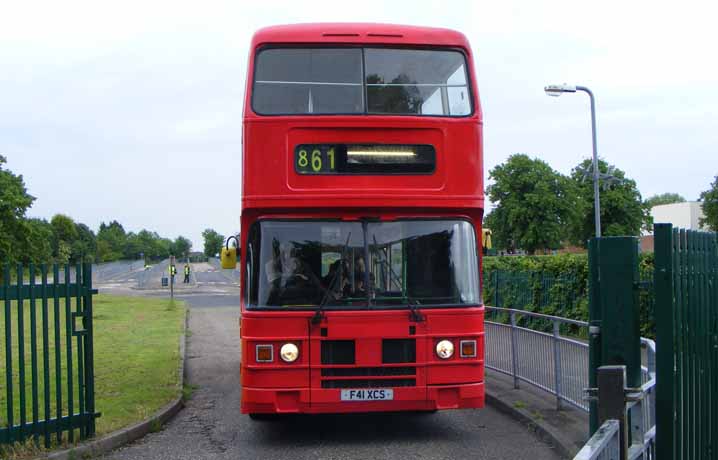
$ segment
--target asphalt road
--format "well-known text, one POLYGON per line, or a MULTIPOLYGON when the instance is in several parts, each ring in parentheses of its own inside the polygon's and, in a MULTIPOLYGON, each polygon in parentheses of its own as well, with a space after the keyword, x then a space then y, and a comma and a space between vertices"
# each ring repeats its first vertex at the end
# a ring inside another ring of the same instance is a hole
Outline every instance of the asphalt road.
POLYGON ((187 405, 162 431, 147 436, 136 443, 111 453, 106 459, 311 459, 394 459, 398 458, 435 459, 525 459, 538 460, 559 458, 550 447, 539 440, 523 425, 489 407, 479 410, 444 411, 429 415, 405 414, 379 414, 312 416, 298 416, 271 422, 255 422, 239 412, 240 383, 239 378, 238 295, 195 294, 183 297, 190 305, 190 334, 187 351, 187 383, 197 387, 187 405))

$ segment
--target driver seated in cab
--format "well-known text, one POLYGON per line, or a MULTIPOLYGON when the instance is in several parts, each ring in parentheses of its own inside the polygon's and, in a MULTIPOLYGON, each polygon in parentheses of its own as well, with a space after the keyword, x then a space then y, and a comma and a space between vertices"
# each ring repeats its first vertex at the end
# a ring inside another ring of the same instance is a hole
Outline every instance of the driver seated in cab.
POLYGON ((315 306, 320 301, 323 289, 320 281, 314 273, 304 261, 298 257, 296 249, 292 243, 288 242, 279 243, 275 240, 273 245, 274 249, 274 257, 266 264, 267 279, 271 286, 270 292, 267 303, 271 305, 294 306, 315 306))

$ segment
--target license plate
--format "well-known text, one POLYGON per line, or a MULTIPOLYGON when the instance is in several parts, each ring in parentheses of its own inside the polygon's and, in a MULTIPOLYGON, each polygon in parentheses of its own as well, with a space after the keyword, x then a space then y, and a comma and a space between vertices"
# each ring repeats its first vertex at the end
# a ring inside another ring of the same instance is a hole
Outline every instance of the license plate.
POLYGON ((362 401, 393 400, 393 389, 343 389, 341 392, 341 401, 362 401))

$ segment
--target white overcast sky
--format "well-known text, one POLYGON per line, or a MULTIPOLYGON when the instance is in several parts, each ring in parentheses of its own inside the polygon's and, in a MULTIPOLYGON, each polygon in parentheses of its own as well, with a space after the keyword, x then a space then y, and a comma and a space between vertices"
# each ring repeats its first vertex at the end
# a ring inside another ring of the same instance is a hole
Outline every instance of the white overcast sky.
POLYGON ((28 214, 49 219, 54 213, 65 213, 96 230, 101 221, 118 220, 129 230, 151 229, 171 238, 185 234, 201 250, 201 231, 209 226, 225 234, 239 229, 241 118, 248 45, 253 31, 266 25, 305 22, 385 22, 454 28, 467 35, 475 52, 478 82, 485 118, 485 158, 487 171, 517 151, 539 157, 564 174, 591 152, 588 98, 583 93, 550 99, 542 91, 544 84, 567 82, 589 86, 597 96, 599 155, 635 179, 643 196, 675 191, 694 201, 718 173, 718 6, 715 2, 605 1, 392 1, 192 2, 47 2, 0 0, 0 153, 8 158, 8 168, 23 175, 30 192, 38 199, 28 214))

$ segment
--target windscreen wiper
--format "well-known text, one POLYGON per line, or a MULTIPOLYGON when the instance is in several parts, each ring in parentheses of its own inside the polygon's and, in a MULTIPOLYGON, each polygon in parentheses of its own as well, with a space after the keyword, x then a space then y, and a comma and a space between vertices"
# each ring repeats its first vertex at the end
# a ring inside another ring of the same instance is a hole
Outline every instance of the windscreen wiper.
POLYGON ((337 279, 342 273, 344 265, 345 254, 348 248, 351 236, 351 232, 349 232, 346 242, 342 249, 339 259, 340 263, 338 268, 328 285, 327 289, 311 320, 312 325, 320 324, 324 317, 323 310, 328 300, 333 287, 337 279))

